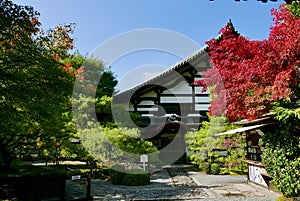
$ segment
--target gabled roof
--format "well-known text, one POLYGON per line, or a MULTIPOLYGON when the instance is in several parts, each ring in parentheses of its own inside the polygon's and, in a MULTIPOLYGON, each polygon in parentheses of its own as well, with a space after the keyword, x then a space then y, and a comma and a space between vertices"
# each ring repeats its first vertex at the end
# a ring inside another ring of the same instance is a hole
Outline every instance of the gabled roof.
POLYGON ((198 62, 202 60, 206 60, 207 63, 209 63, 209 57, 207 52, 206 51, 206 46, 204 46, 204 47, 196 51, 190 55, 176 63, 169 68, 158 75, 140 84, 120 93, 115 94, 113 97, 113 101, 116 102, 124 102, 121 100, 128 100, 129 96, 131 100, 135 98, 140 95, 144 94, 157 88, 162 84, 178 76, 178 73, 182 73, 195 69, 197 73, 197 71, 203 71, 207 69, 207 66, 197 66, 198 62))
MULTIPOLYGON (((205 71, 210 64, 210 60, 207 51, 207 46, 204 47, 196 51, 190 55, 178 62, 173 65, 168 69, 155 77, 125 91, 118 93, 113 96, 113 101, 117 103, 127 102, 129 98, 133 100, 139 96, 144 94, 157 88, 167 81, 174 79, 180 73, 182 74, 194 68, 198 72, 205 71), (198 66, 199 61, 207 60, 207 66, 198 66)), ((235 29, 230 18, 227 24, 234 32, 238 37, 239 33, 235 29)), ((220 35, 215 38, 218 40, 222 40, 222 36, 220 35)))

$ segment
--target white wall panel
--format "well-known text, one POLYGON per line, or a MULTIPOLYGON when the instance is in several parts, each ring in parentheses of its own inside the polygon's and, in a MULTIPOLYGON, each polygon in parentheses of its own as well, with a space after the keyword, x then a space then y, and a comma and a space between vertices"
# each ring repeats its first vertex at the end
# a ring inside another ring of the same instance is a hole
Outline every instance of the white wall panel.
POLYGON ((195 87, 195 94, 209 94, 209 91, 208 90, 204 92, 202 92, 202 88, 204 87, 195 87))
POLYGON ((195 104, 195 110, 198 111, 202 111, 206 110, 207 111, 210 105, 208 104, 195 104))
POLYGON ((192 97, 161 97, 161 103, 192 103, 192 97))
POLYGON ((209 103, 209 97, 195 97, 195 102, 202 103, 209 103))

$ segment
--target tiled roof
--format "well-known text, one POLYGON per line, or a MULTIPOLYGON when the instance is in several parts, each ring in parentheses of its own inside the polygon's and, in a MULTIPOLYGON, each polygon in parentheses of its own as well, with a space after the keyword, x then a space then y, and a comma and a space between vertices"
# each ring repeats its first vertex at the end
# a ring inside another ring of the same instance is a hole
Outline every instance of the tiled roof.
POLYGON ((179 69, 187 64, 188 64, 194 60, 200 55, 204 53, 206 53, 206 46, 204 46, 204 47, 196 51, 190 55, 171 66, 166 70, 154 77, 144 82, 125 91, 123 91, 114 95, 114 99, 118 99, 124 96, 126 96, 145 86, 153 84, 157 84, 160 79, 167 76, 175 71, 179 70, 179 69))

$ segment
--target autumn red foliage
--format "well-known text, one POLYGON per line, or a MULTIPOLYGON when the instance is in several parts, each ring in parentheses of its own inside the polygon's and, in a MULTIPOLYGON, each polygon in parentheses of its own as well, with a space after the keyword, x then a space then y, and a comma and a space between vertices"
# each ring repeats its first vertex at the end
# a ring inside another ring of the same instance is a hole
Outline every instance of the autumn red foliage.
POLYGON ((195 85, 200 85, 205 87, 210 87, 210 93, 217 95, 212 99, 210 110, 211 115, 226 115, 230 121, 235 121, 239 119, 254 119, 263 114, 268 112, 271 108, 270 103, 276 101, 284 99, 289 100, 295 93, 293 89, 300 84, 299 74, 300 56, 300 18, 296 18, 291 14, 286 6, 282 5, 278 11, 274 9, 271 11, 274 23, 270 30, 270 34, 268 39, 260 41, 256 41, 240 35, 236 32, 231 22, 219 31, 221 37, 212 39, 206 42, 208 51, 213 67, 202 74, 204 78, 203 80, 194 82, 195 85))

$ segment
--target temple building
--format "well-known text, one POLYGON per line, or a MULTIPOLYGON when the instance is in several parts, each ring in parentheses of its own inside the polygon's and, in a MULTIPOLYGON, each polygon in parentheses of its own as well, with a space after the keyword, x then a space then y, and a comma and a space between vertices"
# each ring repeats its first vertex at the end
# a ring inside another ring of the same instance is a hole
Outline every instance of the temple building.
MULTIPOLYGON (((202 120, 207 120, 207 114, 209 106, 209 92, 202 92, 202 87, 198 86, 193 86, 192 83, 197 80, 202 79, 201 73, 211 67, 209 57, 204 47, 172 66, 163 72, 153 78, 123 92, 114 95, 113 100, 114 104, 127 104, 127 112, 135 112, 141 116, 134 123, 141 128, 142 134, 142 138, 152 141, 155 146, 160 150, 165 147, 176 138, 179 138, 178 143, 184 144, 184 135, 187 131, 200 129, 202 120)), ((185 145, 177 146, 180 152, 185 153, 185 145)))

